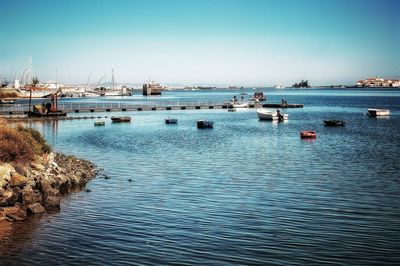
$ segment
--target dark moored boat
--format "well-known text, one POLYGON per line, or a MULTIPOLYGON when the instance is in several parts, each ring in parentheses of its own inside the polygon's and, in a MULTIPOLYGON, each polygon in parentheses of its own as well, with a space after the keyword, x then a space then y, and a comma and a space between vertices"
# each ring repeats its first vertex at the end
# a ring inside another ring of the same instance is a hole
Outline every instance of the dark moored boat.
POLYGON ((208 128, 213 128, 213 126, 214 122, 210 121, 202 120, 198 120, 197 123, 197 128, 201 129, 208 128))
POLYGON ((123 122, 131 122, 131 117, 127 116, 123 117, 111 117, 112 122, 116 123, 123 122))
POLYGON ((324 120, 325 125, 328 126, 345 126, 345 122, 342 120, 324 120))
POLYGON ((165 119, 165 123, 168 124, 177 124, 178 120, 178 119, 173 118, 169 118, 169 117, 165 119))
POLYGON ((94 126, 105 126, 105 122, 103 121, 95 121, 94 124, 94 126))

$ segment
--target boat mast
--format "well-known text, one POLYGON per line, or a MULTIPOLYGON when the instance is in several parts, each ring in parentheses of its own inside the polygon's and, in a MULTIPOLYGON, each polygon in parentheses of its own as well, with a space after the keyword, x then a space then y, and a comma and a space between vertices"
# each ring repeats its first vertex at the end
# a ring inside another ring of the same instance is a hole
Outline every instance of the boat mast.
POLYGON ((89 88, 90 84, 89 83, 91 78, 92 72, 90 72, 87 82, 85 91, 85 93, 88 88, 90 91, 90 86, 89 88))
POLYGON ((28 80, 28 85, 33 85, 33 81, 32 66, 32 55, 30 55, 29 58, 29 65, 28 80))
POLYGON ((114 77, 114 70, 112 67, 112 90, 114 91, 115 87, 115 83, 114 85, 115 82, 114 77))

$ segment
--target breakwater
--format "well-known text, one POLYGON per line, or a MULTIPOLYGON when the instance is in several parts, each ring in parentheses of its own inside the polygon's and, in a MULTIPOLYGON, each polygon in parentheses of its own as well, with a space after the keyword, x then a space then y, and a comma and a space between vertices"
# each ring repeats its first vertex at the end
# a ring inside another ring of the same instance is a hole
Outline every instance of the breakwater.
POLYGON ((93 163, 71 156, 67 156, 55 153, 50 153, 42 156, 36 156, 35 160, 27 167, 23 171, 26 173, 20 174, 12 165, 5 163, 0 165, 0 222, 9 221, 24 221, 29 215, 42 213, 47 210, 60 209, 60 199, 62 195, 69 193, 72 189, 82 187, 91 179, 95 177, 97 172, 93 163))

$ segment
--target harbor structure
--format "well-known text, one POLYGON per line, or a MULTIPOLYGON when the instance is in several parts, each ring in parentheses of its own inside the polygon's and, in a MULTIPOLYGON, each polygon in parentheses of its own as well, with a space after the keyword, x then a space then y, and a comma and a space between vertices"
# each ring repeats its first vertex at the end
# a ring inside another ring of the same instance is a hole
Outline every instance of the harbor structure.
POLYGON ((387 79, 376 77, 374 78, 369 78, 357 81, 357 87, 400 87, 400 79, 387 79))
POLYGON ((143 84, 143 94, 144 96, 153 95, 161 95, 161 92, 163 88, 159 83, 156 83, 152 81, 153 82, 148 82, 143 84))

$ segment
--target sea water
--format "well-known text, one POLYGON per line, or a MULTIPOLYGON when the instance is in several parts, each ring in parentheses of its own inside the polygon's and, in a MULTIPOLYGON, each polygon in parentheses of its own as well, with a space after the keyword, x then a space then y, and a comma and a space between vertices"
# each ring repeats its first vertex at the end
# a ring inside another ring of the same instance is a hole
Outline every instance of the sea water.
MULTIPOLYGON (((330 263, 338 265, 395 265, 400 263, 400 91, 373 89, 330 90, 322 89, 298 90, 282 90, 264 89, 268 102, 280 102, 282 97, 290 103, 303 103, 305 108, 282 110, 289 115, 289 121, 280 123, 259 121, 254 109, 246 109, 229 112, 225 109, 104 113, 89 114, 102 117, 106 127, 95 127, 90 119, 59 121, 33 122, 28 124, 41 132, 56 151, 90 160, 103 170, 100 176, 88 183, 91 193, 83 191, 72 193, 62 199, 61 212, 38 215, 23 223, 13 223, 2 229, 3 235, 0 244, 0 265, 176 265, 318 265, 330 263), (390 109, 391 117, 371 118, 365 115, 369 107, 390 109), (341 119, 346 121, 346 127, 325 127, 322 119, 341 119), (198 119, 214 120, 214 129, 200 130, 195 126, 198 119), (132 115, 132 123, 111 123, 110 115, 132 115), (316 140, 301 140, 299 134, 301 130, 316 130, 316 140), (178 118, 178 125, 166 125, 163 120, 167 117, 178 118), (111 179, 100 178, 105 175, 111 179)), ((251 95, 254 89, 220 90, 166 92, 160 97, 147 98, 140 96, 60 100, 88 102, 138 102, 174 100, 230 100, 235 94, 240 100, 240 93, 246 92, 251 95)))

